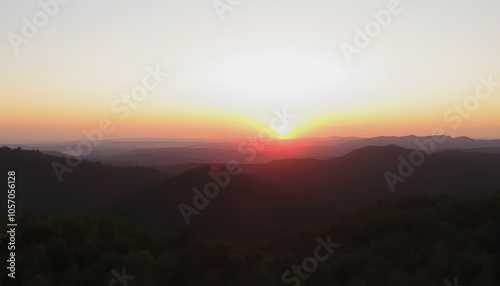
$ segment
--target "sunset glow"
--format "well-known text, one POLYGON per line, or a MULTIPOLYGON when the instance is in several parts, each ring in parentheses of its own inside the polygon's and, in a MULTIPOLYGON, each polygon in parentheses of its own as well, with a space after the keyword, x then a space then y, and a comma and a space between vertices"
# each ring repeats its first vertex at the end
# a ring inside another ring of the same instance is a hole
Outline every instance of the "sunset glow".
MULTIPOLYGON (((500 89, 493 90, 487 100, 481 100, 477 108, 460 116, 464 119, 459 128, 454 128, 454 120, 444 120, 445 113, 474 93, 480 77, 492 76, 496 81, 500 80, 500 58, 497 54, 500 47, 499 20, 493 8, 477 10, 481 7, 498 7, 498 1, 484 1, 480 4, 457 0, 453 6, 469 13, 462 15, 443 15, 433 2, 403 3, 404 8, 369 46, 348 62, 339 46, 341 42, 352 43, 355 27, 363 27, 371 18, 370 11, 378 11, 387 5, 385 1, 370 2, 365 14, 350 6, 304 2, 265 4, 261 1, 247 3, 237 11, 238 15, 220 22, 208 2, 196 9, 187 4, 173 4, 153 2, 124 5, 87 1, 68 4, 28 43, 16 46, 18 54, 9 40, 0 43, 2 109, 0 120, 3 124, 0 139, 80 139, 82 130, 95 128, 103 118, 110 118, 117 128, 107 139, 144 137, 167 138, 247 138, 265 127, 274 130, 276 138, 290 138, 332 136, 355 136, 429 134, 436 128, 443 128, 449 135, 488 138, 500 138, 500 89), (140 101, 127 103, 122 97, 132 92, 148 74, 148 67, 168 75, 140 101), (292 125, 276 130, 268 125, 274 114, 272 110, 286 108, 295 115, 292 125), (126 20, 132 18, 145 20, 139 25, 126 20), (452 24, 456 26, 453 33, 445 27, 452 24), (284 6, 288 16, 274 17, 283 14, 284 6), (129 105, 126 117, 122 108, 129 105)), ((17 15, 33 15, 33 7, 28 3, 8 3, 0 14, 5 24, 0 28, 3 34, 22 33, 23 23, 17 15)))

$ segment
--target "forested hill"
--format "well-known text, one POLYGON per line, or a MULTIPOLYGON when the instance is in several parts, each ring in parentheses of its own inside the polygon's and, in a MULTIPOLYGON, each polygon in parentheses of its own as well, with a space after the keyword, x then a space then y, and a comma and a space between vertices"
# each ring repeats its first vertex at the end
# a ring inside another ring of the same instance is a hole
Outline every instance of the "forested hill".
MULTIPOLYGON (((47 155, 35 150, 12 149, 7 147, 0 147, 0 173, 2 177, 6 176, 7 172, 12 170, 16 172, 16 198, 19 203, 17 213, 21 214, 25 211, 33 211, 46 214, 61 213, 81 210, 91 205, 108 201, 129 193, 140 190, 165 178, 165 173, 158 170, 142 167, 118 167, 94 162, 82 161, 78 166, 71 168, 68 164, 65 157, 47 155), (64 165, 72 170, 64 173, 60 182, 54 169, 54 164, 60 164, 57 170, 62 170, 64 165)), ((0 210, 6 212, 6 204, 1 205, 0 210)))
MULTIPOLYGON (((380 202, 352 215, 340 217, 318 226, 280 235, 250 246, 237 246, 221 240, 210 240, 186 230, 170 236, 108 217, 93 215, 64 215, 50 218, 25 215, 19 222, 17 239, 20 243, 17 255, 17 285, 108 285, 114 277, 112 271, 128 275, 128 285, 211 285, 215 286, 238 285, 298 285, 282 279, 283 274, 294 266, 301 266, 305 258, 313 256, 319 239, 340 244, 302 281, 300 285, 387 286, 413 285, 430 286, 444 286, 447 279, 452 285, 457 278, 458 285, 477 286, 489 286, 500 285, 500 247, 498 243, 500 235, 500 191, 493 193, 457 195, 423 195, 392 199, 380 202)), ((3 285, 7 285, 6 269, 0 269, 3 285)), ((0 258, 6 261, 5 247, 0 258)), ((287 278, 298 279, 292 273, 287 278)))

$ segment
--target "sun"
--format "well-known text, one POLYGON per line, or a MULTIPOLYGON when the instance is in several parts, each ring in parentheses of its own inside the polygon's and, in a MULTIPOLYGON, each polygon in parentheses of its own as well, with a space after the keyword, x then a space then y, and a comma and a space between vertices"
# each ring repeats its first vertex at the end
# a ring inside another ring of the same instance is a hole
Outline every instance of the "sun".
POLYGON ((276 132, 282 136, 286 136, 290 132, 291 128, 288 126, 284 125, 277 128, 273 128, 275 132, 276 132))
POLYGON ((277 131, 279 134, 283 136, 287 135, 290 131, 289 129, 287 130, 283 130, 277 131))

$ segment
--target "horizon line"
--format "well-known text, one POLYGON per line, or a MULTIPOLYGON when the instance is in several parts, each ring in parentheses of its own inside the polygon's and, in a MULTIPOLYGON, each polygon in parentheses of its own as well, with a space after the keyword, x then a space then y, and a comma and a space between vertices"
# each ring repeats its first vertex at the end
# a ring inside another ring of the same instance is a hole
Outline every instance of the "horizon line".
MULTIPOLYGON (((458 136, 454 137, 449 135, 422 135, 422 136, 412 134, 408 135, 399 136, 395 135, 382 135, 371 137, 347 136, 336 136, 314 137, 283 138, 262 138, 268 140, 288 141, 299 140, 325 140, 337 138, 342 139, 352 138, 353 139, 363 139, 384 138, 393 137, 397 138, 412 137, 421 137, 444 136, 454 139, 461 138, 465 138, 475 140, 500 140, 500 138, 476 138, 468 136, 458 136)), ((190 138, 172 138, 150 137, 131 137, 127 138, 120 138, 102 139, 102 142, 123 141, 121 142, 131 141, 129 142, 138 141, 194 141, 225 141, 246 140, 246 138, 198 138, 194 137, 190 138)), ((83 140, 68 139, 41 140, 37 139, 15 139, 1 140, 0 138, 0 144, 53 144, 64 143, 81 142, 83 140)), ((88 139, 82 139, 88 141, 88 139)))

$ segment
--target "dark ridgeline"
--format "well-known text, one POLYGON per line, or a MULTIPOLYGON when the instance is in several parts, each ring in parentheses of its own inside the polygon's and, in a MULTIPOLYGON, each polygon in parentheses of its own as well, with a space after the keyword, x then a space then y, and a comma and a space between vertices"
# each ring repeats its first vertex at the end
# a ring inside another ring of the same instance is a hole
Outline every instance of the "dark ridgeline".
MULTIPOLYGON (((208 175, 215 167, 207 165, 185 171, 178 167, 176 175, 157 168, 135 167, 116 167, 94 162, 84 162, 59 183, 51 167, 53 160, 63 162, 65 158, 50 156, 39 152, 0 148, 0 171, 5 173, 7 168, 16 170, 19 213, 28 211, 19 223, 17 242, 22 242, 18 251, 18 282, 23 281, 28 285, 107 285, 113 277, 112 268, 119 272, 125 266, 127 274, 135 276, 128 285, 295 285, 282 282, 281 275, 294 264, 298 265, 315 250, 317 238, 330 236, 342 245, 304 281, 304 285, 443 285, 444 278, 452 281, 456 277, 467 285, 498 285, 500 220, 500 192, 492 192, 500 189, 500 154, 447 151, 433 154, 392 194, 384 177, 384 172, 398 170, 398 156, 408 157, 412 150, 394 146, 360 148, 342 157, 327 160, 297 159, 281 160, 259 165, 242 165, 242 173, 231 177, 230 184, 186 225, 178 209, 180 203, 192 204, 193 188, 203 189, 204 185, 214 180, 208 175)), ((7 256, 3 248, 1 260, 7 256)))

